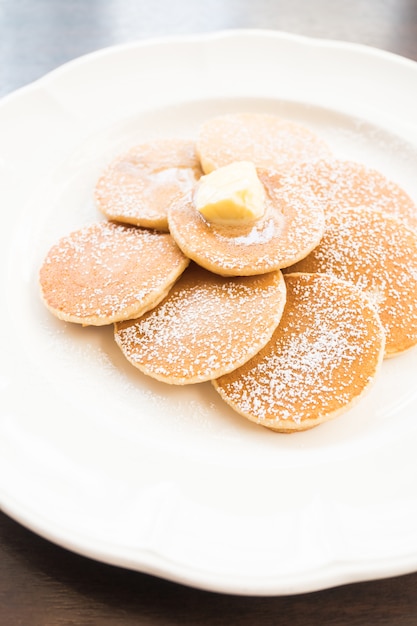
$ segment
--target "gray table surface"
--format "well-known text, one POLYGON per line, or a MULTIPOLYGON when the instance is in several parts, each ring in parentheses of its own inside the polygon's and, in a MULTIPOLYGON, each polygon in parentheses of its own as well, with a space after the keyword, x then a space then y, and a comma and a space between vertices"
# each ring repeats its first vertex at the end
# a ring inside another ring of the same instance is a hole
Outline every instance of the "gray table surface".
POLYGON ((384 49, 417 60, 416 41, 417 6, 416 0, 292 0, 208 0, 204 2, 192 0, 0 0, 0 96, 5 94, 37 78, 66 61, 100 48, 151 37, 209 32, 226 29, 244 28, 273 29, 315 37, 322 37, 360 43, 384 49))

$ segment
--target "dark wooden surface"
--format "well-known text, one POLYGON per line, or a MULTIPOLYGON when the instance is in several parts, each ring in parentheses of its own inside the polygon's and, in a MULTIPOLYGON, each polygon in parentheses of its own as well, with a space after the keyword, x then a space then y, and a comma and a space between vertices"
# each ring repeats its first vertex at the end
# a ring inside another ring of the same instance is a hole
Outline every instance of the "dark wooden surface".
MULTIPOLYGON (((238 625, 274 624, 344 626, 360 625, 417 626, 417 573, 388 579, 354 584, 309 594, 277 598, 241 597, 211 593, 189 588, 142 574, 105 565, 71 553, 44 540, 0 512, 0 626, 121 625, 238 625)), ((194 33, 233 28, 270 28, 312 36, 346 40, 374 46, 417 60, 417 0, 209 0, 202 2, 182 0, 0 0, 0 96, 34 80, 65 61, 101 47, 161 35, 194 33)))

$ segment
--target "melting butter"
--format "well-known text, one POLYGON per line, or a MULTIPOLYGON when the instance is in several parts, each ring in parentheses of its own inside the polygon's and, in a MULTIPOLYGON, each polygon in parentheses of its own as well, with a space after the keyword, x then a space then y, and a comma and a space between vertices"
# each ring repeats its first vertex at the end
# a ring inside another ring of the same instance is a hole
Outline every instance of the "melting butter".
POLYGON ((194 197, 194 206, 208 222, 234 225, 256 221, 263 216, 265 208, 265 193, 264 188, 257 175, 256 169, 253 163, 248 161, 239 161, 220 168, 200 178, 194 197))

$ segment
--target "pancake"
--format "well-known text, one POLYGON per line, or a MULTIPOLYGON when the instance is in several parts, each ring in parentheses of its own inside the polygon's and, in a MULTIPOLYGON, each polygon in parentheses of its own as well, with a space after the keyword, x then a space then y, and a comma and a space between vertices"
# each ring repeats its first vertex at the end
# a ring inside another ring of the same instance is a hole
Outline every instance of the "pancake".
POLYGON ((319 245, 305 258, 287 270, 289 272, 312 272, 327 273, 351 282, 361 289, 373 303, 379 313, 386 335, 386 357, 403 352, 417 343, 417 234, 395 218, 375 209, 352 207, 345 207, 327 215, 325 233, 319 245))
POLYGON ((287 291, 287 301, 281 321, 267 345, 249 361, 241 367, 213 381, 214 386, 222 398, 237 412, 253 422, 279 432, 291 432, 307 430, 341 414, 358 401, 371 384, 380 367, 384 351, 384 333, 378 316, 362 292, 352 285, 331 276, 316 274, 291 274, 285 276, 287 291))
POLYGON ((266 344, 280 320, 285 301, 285 283, 280 271, 253 277, 223 278, 191 263, 166 298, 155 308, 138 319, 115 324, 115 340, 128 360, 142 372, 163 382, 180 385, 206 381, 232 370, 244 363, 266 344))
POLYGON ((319 242, 324 231, 324 215, 322 203, 318 201, 308 184, 295 185, 293 177, 279 174, 276 171, 257 169, 258 177, 264 186, 266 194, 265 213, 263 217, 248 226, 229 226, 207 222, 194 206, 192 191, 171 206, 168 213, 169 230, 184 254, 206 269, 224 276, 240 276, 261 274, 289 266, 306 256, 319 242))
POLYGON ((190 262, 181 252, 169 234, 139 229, 135 227, 107 222, 100 222, 85 227, 66 236, 50 249, 40 270, 40 281, 42 298, 50 311, 60 319, 85 325, 103 325, 141 315, 154 306, 165 296, 174 282, 190 262))
POLYGON ((304 164, 297 172, 297 180, 303 180, 303 184, 310 183, 314 192, 324 205, 325 213, 337 211, 342 207, 349 207, 362 206, 386 212, 396 217, 415 230, 417 230, 417 207, 409 195, 395 182, 387 178, 381 173, 374 169, 356 162, 339 160, 333 160, 304 164))
POLYGON ((284 119, 276 115, 257 113, 244 113, 228 114, 211 118, 200 126, 197 141, 197 150, 204 173, 208 173, 215 169, 229 164, 235 161, 252 161, 256 167, 276 169, 280 171, 299 163, 324 158, 329 158, 332 154, 326 143, 307 127, 284 119))
POLYGON ((135 146, 126 153, 117 157, 105 170, 97 182, 95 193, 96 206, 107 218, 117 221, 160 230, 168 230, 167 221, 167 210, 173 199, 191 189, 202 174, 198 158, 196 154, 194 142, 186 139, 158 139, 135 146))

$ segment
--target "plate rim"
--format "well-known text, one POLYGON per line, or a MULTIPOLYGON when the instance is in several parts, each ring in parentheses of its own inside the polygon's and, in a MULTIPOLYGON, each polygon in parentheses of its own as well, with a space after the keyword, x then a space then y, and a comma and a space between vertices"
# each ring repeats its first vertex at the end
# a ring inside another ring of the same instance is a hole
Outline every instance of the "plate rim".
POLYGON ((157 36, 104 46, 68 60, 55 67, 41 76, 0 97, 0 105, 19 95, 24 91, 39 86, 39 83, 47 82, 54 79, 58 75, 85 63, 119 51, 127 51, 132 49, 180 43, 195 43, 205 41, 213 41, 223 39, 237 39, 242 37, 280 39, 310 46, 344 50, 358 52, 408 67, 416 71, 417 61, 397 53, 382 49, 369 44, 330 38, 317 37, 281 30, 258 28, 230 28, 205 32, 174 35, 165 35, 157 36))

